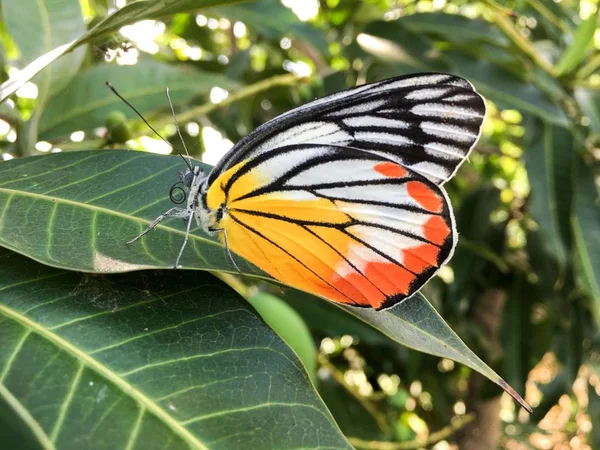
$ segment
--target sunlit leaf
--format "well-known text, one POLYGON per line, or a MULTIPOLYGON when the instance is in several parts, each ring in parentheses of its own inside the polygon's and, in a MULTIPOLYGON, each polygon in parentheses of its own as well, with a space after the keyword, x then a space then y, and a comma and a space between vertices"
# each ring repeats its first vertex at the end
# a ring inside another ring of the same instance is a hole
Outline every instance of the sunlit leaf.
POLYGON ((55 48, 40 56, 29 65, 16 77, 7 81, 0 86, 0 102, 4 101, 19 88, 56 59, 80 46, 106 34, 119 30, 123 26, 145 19, 159 19, 179 12, 194 11, 201 8, 234 3, 241 0, 163 0, 159 2, 148 0, 139 0, 128 4, 100 22, 90 30, 73 41, 55 48))

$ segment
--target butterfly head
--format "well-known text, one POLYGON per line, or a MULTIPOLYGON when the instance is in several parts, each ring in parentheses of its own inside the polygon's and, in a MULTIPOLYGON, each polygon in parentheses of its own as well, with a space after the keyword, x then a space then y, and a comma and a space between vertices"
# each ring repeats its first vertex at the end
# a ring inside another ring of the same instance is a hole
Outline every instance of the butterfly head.
POLYGON ((197 195, 200 187, 206 178, 206 173, 198 166, 196 166, 191 169, 187 169, 179 172, 179 181, 172 185, 170 189, 169 194, 171 201, 176 204, 182 204, 186 201, 189 192, 193 196, 197 195))

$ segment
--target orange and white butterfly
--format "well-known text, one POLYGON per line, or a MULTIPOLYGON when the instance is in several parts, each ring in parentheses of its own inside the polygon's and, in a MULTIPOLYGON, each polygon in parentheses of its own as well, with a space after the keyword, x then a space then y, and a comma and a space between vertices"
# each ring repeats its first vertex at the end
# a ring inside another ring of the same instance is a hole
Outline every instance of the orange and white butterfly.
POLYGON ((159 217, 131 243, 147 233, 165 218, 174 217, 187 219, 187 233, 175 265, 179 264, 194 217, 207 233, 218 233, 226 248, 245 258, 281 282, 339 303, 382 309, 393 305, 417 292, 452 255, 457 241, 457 232, 451 205, 442 186, 465 160, 478 139, 485 112, 485 102, 468 81, 449 74, 428 73, 403 76, 353 88, 303 105, 262 125, 232 148, 208 175, 192 164, 180 179, 188 191, 187 208, 172 208, 159 217))

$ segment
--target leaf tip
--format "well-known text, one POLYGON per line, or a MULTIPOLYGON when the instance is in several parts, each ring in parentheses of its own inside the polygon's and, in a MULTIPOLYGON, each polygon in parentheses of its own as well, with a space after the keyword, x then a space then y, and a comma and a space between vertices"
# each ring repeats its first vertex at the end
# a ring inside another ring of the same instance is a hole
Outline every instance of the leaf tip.
POLYGON ((497 379, 497 384, 505 391, 524 408, 530 415, 533 411, 532 407, 505 381, 501 378, 497 379))

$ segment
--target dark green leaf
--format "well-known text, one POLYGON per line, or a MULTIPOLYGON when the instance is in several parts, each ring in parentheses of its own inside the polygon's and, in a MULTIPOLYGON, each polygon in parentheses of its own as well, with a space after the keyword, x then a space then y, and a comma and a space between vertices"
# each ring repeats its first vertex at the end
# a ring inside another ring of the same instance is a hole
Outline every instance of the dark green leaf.
POLYGON ((594 35, 597 29, 597 14, 592 14, 589 18, 581 23, 576 30, 573 41, 564 53, 554 68, 554 72, 556 76, 561 76, 574 70, 584 59, 587 51, 589 49, 593 42, 594 35))
MULTIPOLYGON (((42 448, 79 449, 236 449, 309 448, 350 449, 349 445, 316 393, 297 357, 239 296, 207 273, 159 272, 110 276, 95 276, 49 268, 6 250, 0 250, 0 423, 23 422, 42 448)), ((14 436, 12 442, 2 441, 6 448, 22 448, 14 436)))
POLYGON ((598 191, 595 183, 593 169, 580 160, 577 170, 574 213, 572 217, 572 223, 574 238, 574 243, 578 258, 578 274, 583 286, 592 298, 592 311, 598 324, 600 324, 600 232, 600 209, 598 191))
POLYGON ((168 107, 165 91, 165 87, 169 87, 172 100, 176 104, 190 101, 196 96, 209 93, 215 85, 225 89, 235 88, 238 84, 224 76, 144 58, 136 66, 123 66, 115 64, 100 64, 78 74, 70 84, 68 93, 61 92, 53 98, 44 111, 39 123, 40 137, 47 140, 67 135, 78 130, 86 131, 103 126, 109 113, 114 110, 120 110, 129 118, 137 117, 134 112, 106 87, 105 82, 110 81, 127 100, 133 103, 140 112, 145 115, 168 107))

